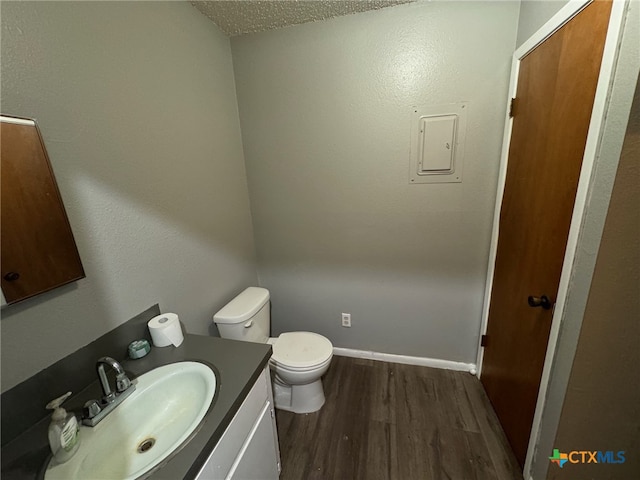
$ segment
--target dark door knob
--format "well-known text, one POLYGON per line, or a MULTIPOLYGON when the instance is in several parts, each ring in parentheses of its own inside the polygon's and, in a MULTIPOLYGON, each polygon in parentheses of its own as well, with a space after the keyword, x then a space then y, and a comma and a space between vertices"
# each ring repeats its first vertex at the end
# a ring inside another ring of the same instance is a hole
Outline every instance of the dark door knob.
POLYGON ((552 309, 552 303, 546 295, 542 295, 541 297, 529 296, 527 300, 529 306, 534 307, 541 307, 546 310, 552 309))
POLYGON ((11 282, 12 281, 18 280, 20 276, 17 272, 8 272, 8 273, 4 275, 4 279, 7 281, 11 282))

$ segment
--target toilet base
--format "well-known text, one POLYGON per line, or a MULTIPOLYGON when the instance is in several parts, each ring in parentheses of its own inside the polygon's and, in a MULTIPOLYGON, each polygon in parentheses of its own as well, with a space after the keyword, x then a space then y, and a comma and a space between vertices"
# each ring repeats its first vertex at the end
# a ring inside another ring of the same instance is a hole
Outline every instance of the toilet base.
POLYGON ((317 412, 325 404, 325 398, 321 378, 311 383, 303 385, 285 385, 275 377, 273 383, 275 408, 300 414, 317 412))

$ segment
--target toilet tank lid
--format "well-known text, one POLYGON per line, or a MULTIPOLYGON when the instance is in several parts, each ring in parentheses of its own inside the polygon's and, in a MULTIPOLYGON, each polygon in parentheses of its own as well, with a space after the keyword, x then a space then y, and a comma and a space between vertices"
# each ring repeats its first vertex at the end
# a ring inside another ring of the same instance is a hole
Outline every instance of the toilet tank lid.
POLYGON ((268 289, 257 287, 248 287, 227 304, 213 316, 213 321, 218 324, 236 324, 248 320, 253 316, 268 302, 270 297, 268 289))

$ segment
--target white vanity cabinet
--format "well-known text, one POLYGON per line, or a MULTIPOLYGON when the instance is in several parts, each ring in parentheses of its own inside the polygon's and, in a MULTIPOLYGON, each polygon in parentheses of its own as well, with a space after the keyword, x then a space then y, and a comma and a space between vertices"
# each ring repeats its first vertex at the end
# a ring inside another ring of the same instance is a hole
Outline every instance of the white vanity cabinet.
POLYGON ((216 480, 220 479, 253 480, 263 480, 278 479, 281 468, 272 391, 269 368, 267 365, 246 398, 197 476, 195 480, 216 480))

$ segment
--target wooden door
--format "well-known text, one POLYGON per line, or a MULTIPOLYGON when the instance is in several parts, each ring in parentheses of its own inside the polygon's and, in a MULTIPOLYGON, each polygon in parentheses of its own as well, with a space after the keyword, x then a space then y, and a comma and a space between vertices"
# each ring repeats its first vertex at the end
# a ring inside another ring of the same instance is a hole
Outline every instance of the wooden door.
MULTIPOLYGON (((524 464, 548 341, 553 309, 529 306, 528 296, 549 298, 549 308, 553 305, 557 294, 577 187, 593 105, 611 7, 609 1, 595 1, 522 59, 519 72, 505 187, 499 222, 499 235, 481 379, 519 462, 524 464)), ((533 299, 532 303, 545 303, 533 299)))
POLYGON ((0 233, 1 237, 0 282, 7 303, 14 303, 84 277, 84 272, 73 236, 44 145, 34 121, 2 117, 0 124, 1 148, 1 192, 0 233))

